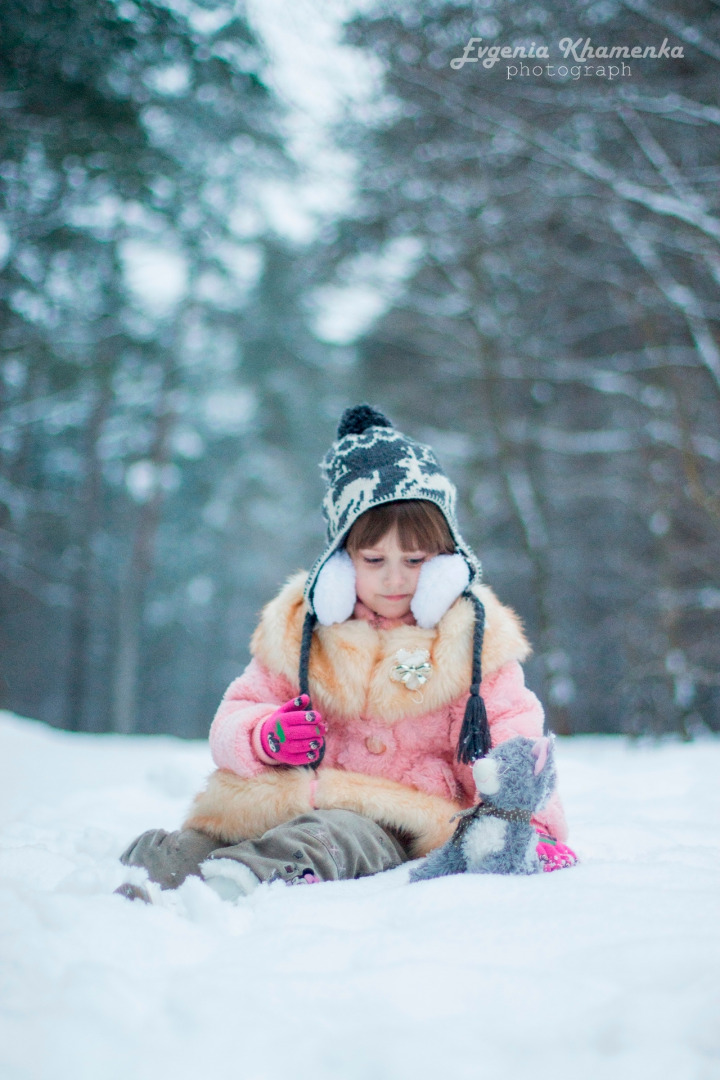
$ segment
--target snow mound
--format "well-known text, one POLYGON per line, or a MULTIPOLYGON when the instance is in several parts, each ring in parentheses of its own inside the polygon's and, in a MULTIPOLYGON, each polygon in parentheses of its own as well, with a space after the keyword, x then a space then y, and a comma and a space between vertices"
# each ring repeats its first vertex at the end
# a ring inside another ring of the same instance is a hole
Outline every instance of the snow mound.
POLYGON ((205 1075, 257 1080, 386 1080, 503 1077, 522 1079, 707 1080, 720 1076, 720 943, 718 850, 720 741, 630 745, 620 738, 590 737, 557 740, 561 786, 580 866, 531 878, 455 877, 409 885, 407 866, 367 880, 300 887, 262 886, 238 907, 226 904, 196 878, 150 907, 111 894, 130 875, 116 860, 133 836, 150 827, 177 828, 193 795, 212 766, 206 744, 159 737, 90 736, 66 733, 0 713, 0 1075, 3 1080, 194 1080, 205 1075))

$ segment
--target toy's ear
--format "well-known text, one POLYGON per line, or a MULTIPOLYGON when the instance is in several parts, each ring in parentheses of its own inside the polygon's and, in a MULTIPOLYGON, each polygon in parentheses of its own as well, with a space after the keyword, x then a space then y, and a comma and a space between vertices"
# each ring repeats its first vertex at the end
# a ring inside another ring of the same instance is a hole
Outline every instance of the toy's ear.
POLYGON ((541 773, 547 762, 548 752, 550 741, 548 737, 544 736, 536 740, 532 750, 532 755, 537 759, 534 767, 534 775, 541 773))
POLYGON ((436 555, 424 563, 421 568, 415 593, 411 602, 411 610, 418 625, 426 629, 434 627, 450 607, 468 586, 470 575, 469 566, 461 554, 436 555))
POLYGON ((312 603, 319 622, 327 626, 345 621, 352 616, 356 601, 356 574, 354 564, 346 551, 342 550, 334 553, 323 566, 318 575, 313 594, 312 603))

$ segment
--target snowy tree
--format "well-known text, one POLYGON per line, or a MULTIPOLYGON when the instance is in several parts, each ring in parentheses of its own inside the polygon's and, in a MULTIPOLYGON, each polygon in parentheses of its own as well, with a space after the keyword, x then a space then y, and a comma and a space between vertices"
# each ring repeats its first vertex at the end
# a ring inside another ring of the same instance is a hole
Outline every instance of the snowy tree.
POLYGON ((717 594, 720 368, 717 335, 720 220, 717 211, 717 7, 706 3, 660 10, 639 3, 518 5, 441 3, 383 5, 349 23, 349 39, 383 60, 385 93, 371 118, 348 126, 344 134, 362 161, 358 208, 341 230, 330 259, 352 277, 352 266, 402 243, 414 252, 404 287, 361 344, 367 391, 389 402, 406 424, 418 423, 461 472, 468 532, 483 555, 488 578, 530 618, 552 724, 559 730, 688 730, 701 719, 717 725, 717 594), (664 38, 677 50, 674 58, 629 59, 629 75, 608 78, 607 62, 561 67, 560 41, 583 44, 588 37, 595 46, 661 49, 664 38), (531 50, 545 42, 553 65, 511 60, 458 64, 471 37, 475 46, 531 50))
POLYGON ((2 12, 2 204, 0 208, 3 410, 0 475, 6 700, 15 709, 76 728, 204 733, 229 668, 242 658, 264 582, 288 572, 281 538, 292 535, 271 512, 280 489, 294 493, 293 514, 317 484, 316 472, 292 463, 293 440, 304 436, 304 453, 319 453, 313 426, 297 424, 298 409, 318 408, 329 388, 324 352, 303 335, 301 291, 292 249, 271 231, 262 209, 262 184, 293 173, 281 135, 281 110, 263 82, 266 58, 238 4, 87 3, 11 2, 2 12), (286 291, 271 314, 271 292, 286 291), (294 349, 295 370, 285 368, 288 350, 294 349))

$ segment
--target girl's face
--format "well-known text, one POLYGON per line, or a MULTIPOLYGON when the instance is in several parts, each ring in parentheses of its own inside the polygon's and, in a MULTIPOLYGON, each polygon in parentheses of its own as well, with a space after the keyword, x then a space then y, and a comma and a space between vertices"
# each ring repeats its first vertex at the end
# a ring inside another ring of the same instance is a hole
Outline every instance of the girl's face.
POLYGON ((410 612, 410 604, 415 592, 421 567, 431 554, 422 550, 402 551, 399 545, 398 530, 394 527, 371 548, 362 548, 351 555, 356 572, 356 592, 358 599, 377 614, 390 619, 401 619, 410 612))

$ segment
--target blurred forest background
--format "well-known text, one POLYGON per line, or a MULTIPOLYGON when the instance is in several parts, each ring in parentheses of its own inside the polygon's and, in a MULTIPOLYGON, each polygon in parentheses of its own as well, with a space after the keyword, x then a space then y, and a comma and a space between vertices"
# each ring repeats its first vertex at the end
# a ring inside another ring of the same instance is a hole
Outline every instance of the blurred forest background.
MULTIPOLYGON (((337 38, 370 78, 370 91, 348 100, 328 133, 343 168, 344 197, 333 196, 333 175, 316 175, 311 228, 284 229, 281 215, 308 186, 308 152, 273 73, 272 51, 251 6, 212 0, 3 0, 0 16, 0 577, 2 706, 74 730, 205 735, 222 691, 243 666, 257 613, 289 573, 314 561, 323 541, 319 463, 344 406, 368 399, 412 436, 431 443, 460 489, 460 526, 482 558, 486 581, 523 615, 536 650, 528 674, 557 732, 695 733, 720 727, 720 101, 720 7, 712 0, 561 0, 350 4, 337 38), (683 45, 684 58, 631 60, 631 78, 507 77, 506 64, 450 66, 470 37, 505 45, 547 43, 555 63, 561 38, 591 38, 594 45, 683 45)), ((330 2, 295 6, 295 30, 303 17, 339 19, 330 2)))

